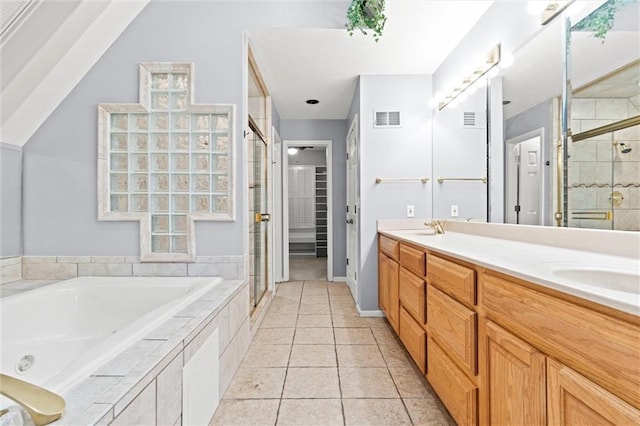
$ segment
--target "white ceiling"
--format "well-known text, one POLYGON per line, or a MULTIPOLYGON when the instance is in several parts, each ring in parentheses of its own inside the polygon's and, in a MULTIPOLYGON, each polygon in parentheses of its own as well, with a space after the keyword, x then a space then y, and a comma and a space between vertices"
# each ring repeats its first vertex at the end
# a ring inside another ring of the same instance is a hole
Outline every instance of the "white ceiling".
POLYGON ((387 0, 385 13, 388 19, 381 39, 376 43, 371 34, 365 36, 356 31, 351 38, 345 29, 291 29, 257 28, 248 31, 249 39, 260 70, 281 118, 286 119, 346 119, 359 75, 394 74, 432 74, 494 1, 415 0, 387 0), (321 102, 315 106, 305 105, 305 99, 316 98, 321 102))

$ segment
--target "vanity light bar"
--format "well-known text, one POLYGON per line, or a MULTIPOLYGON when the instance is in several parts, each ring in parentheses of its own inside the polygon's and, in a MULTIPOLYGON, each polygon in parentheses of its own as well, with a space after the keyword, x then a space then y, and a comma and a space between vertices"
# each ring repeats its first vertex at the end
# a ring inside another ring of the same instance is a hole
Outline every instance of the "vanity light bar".
POLYGON ((447 105, 455 99, 467 89, 499 63, 501 50, 499 43, 487 53, 485 61, 481 64, 478 64, 470 75, 465 76, 459 84, 457 84, 455 88, 438 103, 439 109, 440 111, 447 105))

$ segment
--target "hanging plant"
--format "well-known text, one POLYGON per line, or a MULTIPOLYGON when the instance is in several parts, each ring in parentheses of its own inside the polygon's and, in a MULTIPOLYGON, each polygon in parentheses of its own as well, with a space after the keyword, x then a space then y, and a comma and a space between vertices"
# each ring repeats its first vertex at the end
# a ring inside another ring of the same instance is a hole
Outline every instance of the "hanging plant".
POLYGON ((374 40, 377 42, 381 36, 387 18, 384 14, 385 0, 352 0, 347 13, 347 17, 348 21, 346 25, 349 34, 352 35, 356 29, 360 30, 364 35, 367 35, 367 30, 372 30, 374 34, 374 40))
POLYGON ((623 5, 631 2, 635 2, 638 0, 608 0, 608 1, 572 27, 572 31, 589 31, 594 32, 593 36, 602 40, 602 43, 604 43, 608 31, 614 26, 616 14, 623 5))

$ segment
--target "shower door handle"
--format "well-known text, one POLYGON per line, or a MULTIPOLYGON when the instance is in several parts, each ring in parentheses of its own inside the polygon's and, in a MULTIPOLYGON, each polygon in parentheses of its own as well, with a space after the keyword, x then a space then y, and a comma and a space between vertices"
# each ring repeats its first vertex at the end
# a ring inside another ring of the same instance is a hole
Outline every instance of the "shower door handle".
POLYGON ((266 222, 270 221, 270 214, 268 213, 255 213, 255 222, 266 222))

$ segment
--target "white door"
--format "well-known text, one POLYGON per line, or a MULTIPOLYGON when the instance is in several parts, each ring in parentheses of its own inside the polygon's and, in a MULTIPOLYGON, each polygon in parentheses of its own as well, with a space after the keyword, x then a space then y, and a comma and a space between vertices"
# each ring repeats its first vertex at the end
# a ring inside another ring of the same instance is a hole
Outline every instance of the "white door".
POLYGON ((541 163, 541 154, 540 150, 541 138, 537 136, 515 144, 508 144, 508 155, 507 172, 508 182, 506 206, 507 222, 510 223, 532 225, 542 225, 541 204, 542 200, 541 187, 542 172, 541 163))
POLYGON ((358 117, 356 115, 351 123, 346 142, 347 150, 347 213, 346 218, 347 262, 346 273, 347 283, 354 299, 358 303, 357 292, 358 252, 358 231, 359 227, 358 218, 358 208, 359 204, 358 187, 358 140, 357 127, 358 117))

